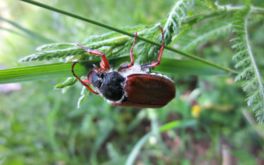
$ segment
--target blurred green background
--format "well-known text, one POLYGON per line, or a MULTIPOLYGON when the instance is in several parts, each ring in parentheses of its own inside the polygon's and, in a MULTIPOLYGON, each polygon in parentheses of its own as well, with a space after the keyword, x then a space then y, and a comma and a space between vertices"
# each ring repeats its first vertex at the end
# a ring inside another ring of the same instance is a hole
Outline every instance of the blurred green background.
MULTIPOLYGON (((82 86, 79 84, 65 90, 54 89, 54 85, 61 80, 46 80, 20 83, 10 87, 8 91, 0 91, 0 164, 12 165, 45 164, 55 165, 78 164, 124 164, 130 160, 138 153, 136 164, 219 164, 227 159, 234 163, 247 165, 264 163, 263 142, 264 135, 262 126, 255 125, 254 116, 245 107, 244 94, 229 75, 221 76, 174 76, 177 88, 177 97, 165 107, 158 109, 142 109, 113 107, 100 97, 90 94, 79 109, 76 107, 82 86), (141 151, 137 150, 141 145, 141 151), (147 141, 143 138, 148 136, 147 141)), ((6 0, 0 3, 0 67, 15 67, 29 64, 17 62, 20 58, 33 52, 37 46, 54 42, 77 42, 82 41, 93 34, 101 34, 108 31, 102 28, 18 1, 6 0)), ((176 0, 155 1, 149 0, 78 0, 73 1, 53 0, 44 0, 43 3, 116 27, 142 25, 152 25, 166 18, 176 0)), ((228 43, 228 38, 213 41, 203 45, 196 51, 206 57, 222 63, 230 62, 231 56, 231 48, 226 48, 228 43), (219 54, 215 57, 211 54, 219 54)), ((258 46, 254 50, 260 56, 264 51, 260 49, 263 45, 264 29, 263 23, 252 26, 252 42, 258 46)), ((0 85, 3 90, 6 86, 0 85)), ((264 68, 262 63, 260 69, 264 68)))

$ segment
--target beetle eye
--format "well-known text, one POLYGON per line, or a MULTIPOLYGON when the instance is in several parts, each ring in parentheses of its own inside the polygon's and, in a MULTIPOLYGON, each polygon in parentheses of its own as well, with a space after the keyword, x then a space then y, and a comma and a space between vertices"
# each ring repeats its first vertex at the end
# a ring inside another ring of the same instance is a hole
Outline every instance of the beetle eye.
POLYGON ((93 85, 98 88, 100 88, 102 84, 103 73, 102 75, 102 73, 98 73, 94 75, 93 80, 93 85))
POLYGON ((88 74, 88 78, 92 85, 97 88, 100 88, 102 84, 102 80, 101 76, 102 78, 102 73, 98 73, 94 71, 92 71, 88 74))

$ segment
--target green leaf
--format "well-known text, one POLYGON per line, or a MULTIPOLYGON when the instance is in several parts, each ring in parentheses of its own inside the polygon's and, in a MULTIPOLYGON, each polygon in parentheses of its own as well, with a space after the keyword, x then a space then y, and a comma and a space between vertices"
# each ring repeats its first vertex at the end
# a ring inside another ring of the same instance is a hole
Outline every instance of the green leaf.
MULTIPOLYGON (((29 81, 33 80, 61 78, 65 77, 72 76, 71 69, 71 63, 56 63, 52 64, 48 64, 32 66, 21 67, 2 70, 0 70, 0 83, 5 83, 25 81, 29 81)), ((201 62, 197 61, 189 60, 180 60, 164 58, 162 61, 161 65, 154 70, 160 72, 167 74, 174 75, 220 75, 226 73, 221 70, 205 64, 201 62)), ((92 64, 98 64, 98 61, 91 61, 83 63, 85 67, 81 65, 76 65, 76 73, 79 75, 86 75, 88 70, 92 69, 92 64)), ((127 56, 119 57, 120 58, 111 59, 110 62, 112 66, 117 66, 126 60, 129 60, 127 56)))
POLYGON ((173 121, 165 124, 159 128, 159 130, 161 133, 164 132, 168 131, 172 129, 179 128, 183 128, 191 126, 195 126, 197 124, 196 120, 176 120, 178 121, 173 121))
MULTIPOLYGON (((10 69, 0 70, 0 83, 7 83, 14 82, 27 81, 45 79, 51 79, 72 76, 71 69, 71 63, 53 63, 55 64, 50 64, 31 66, 22 67, 14 68, 10 69)), ((155 71, 161 72, 166 74, 175 75, 220 75, 226 73, 221 70, 205 64, 201 62, 197 61, 189 60, 183 60, 169 59, 163 58, 161 65, 156 68, 155 71)), ((87 70, 91 69, 93 64, 97 64, 99 61, 90 61, 84 63, 85 67, 81 65, 76 65, 76 73, 79 75, 87 75, 87 70)), ((109 60, 112 66, 117 66, 126 60, 129 60, 127 56, 121 57, 109 60)))
POLYGON ((64 81, 55 85, 55 88, 65 88, 65 87, 73 85, 77 80, 77 79, 73 77, 69 77, 64 81))
POLYGON ((133 165, 137 157, 138 156, 141 149, 147 141, 148 141, 152 134, 151 133, 147 133, 149 134, 144 135, 137 143, 132 150, 132 151, 129 155, 126 162, 126 165, 133 165))
MULTIPOLYGON (((43 79, 65 78, 71 76, 72 76, 71 67, 72 63, 54 63, 52 64, 48 64, 32 66, 28 66, 15 68, 0 70, 0 84, 3 83, 17 82, 24 81, 41 80, 39 79, 45 80, 43 79)), ((93 64, 97 64, 100 62, 97 60, 93 60, 89 61, 82 62, 81 61, 82 65, 77 65, 75 69, 75 72, 79 75, 86 75, 88 70, 92 69, 93 65, 93 64)), ((111 59, 109 60, 111 65, 116 66, 120 64, 122 62, 128 58, 126 57, 117 57, 119 58, 111 59)))
MULTIPOLYGON (((71 76, 71 64, 67 63, 58 63, 54 64, 49 64, 33 66, 28 66, 24 67, 14 68, 4 70, 0 70, 0 83, 4 83, 17 82, 34 80, 47 79, 59 78, 64 77, 71 76)), ((79 75, 80 74, 84 73, 85 69, 86 68, 78 66, 76 67, 76 71, 79 75)))

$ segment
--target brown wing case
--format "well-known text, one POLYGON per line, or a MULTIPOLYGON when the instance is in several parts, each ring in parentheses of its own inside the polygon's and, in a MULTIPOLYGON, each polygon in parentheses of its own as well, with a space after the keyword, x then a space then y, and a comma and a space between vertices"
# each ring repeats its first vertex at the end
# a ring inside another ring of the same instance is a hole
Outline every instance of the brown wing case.
POLYGON ((156 108, 161 107, 165 105, 175 97, 175 86, 173 82, 167 78, 158 75, 146 74, 133 74, 128 76, 126 81, 125 90, 127 93, 127 99, 120 103, 114 103, 114 105, 126 106, 141 107, 149 107, 156 108))

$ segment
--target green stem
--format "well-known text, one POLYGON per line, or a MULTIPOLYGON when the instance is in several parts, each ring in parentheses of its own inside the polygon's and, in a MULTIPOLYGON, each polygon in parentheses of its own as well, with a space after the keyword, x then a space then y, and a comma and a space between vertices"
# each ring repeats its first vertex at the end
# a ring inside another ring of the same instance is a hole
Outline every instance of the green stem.
POLYGON ((52 40, 45 37, 29 30, 26 28, 20 25, 13 21, 7 19, 0 16, 0 21, 3 21, 9 24, 17 29, 21 31, 28 36, 33 38, 36 39, 37 39, 44 42, 55 42, 53 41, 52 40))
MULTIPOLYGON (((130 33, 127 32, 117 28, 107 25, 101 23, 90 19, 85 18, 81 16, 70 13, 53 7, 37 2, 30 0, 20 0, 37 6, 38 6, 46 9, 72 17, 98 26, 103 27, 110 30, 126 35, 132 37, 134 37, 134 34, 130 33)), ((229 68, 221 66, 212 62, 205 60, 204 59, 197 56, 192 55, 181 51, 174 48, 173 47, 165 46, 165 49, 169 50, 184 56, 204 63, 228 72, 235 73, 237 72, 229 68)), ((145 38, 138 36, 138 39, 152 44, 157 46, 161 46, 161 44, 159 43, 154 42, 145 38)))
MULTIPOLYGON (((232 5, 222 5, 216 4, 218 11, 226 11, 231 12, 235 11, 244 10, 246 6, 244 5, 240 5, 236 6, 232 5)), ((251 10, 249 14, 262 14, 263 16, 264 12, 264 8, 261 7, 251 6, 251 10)))
POLYGON ((254 13, 259 14, 264 14, 264 8, 252 6, 252 8, 250 12, 254 14, 254 13))

